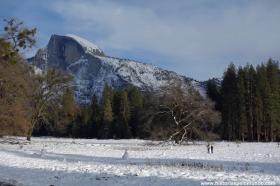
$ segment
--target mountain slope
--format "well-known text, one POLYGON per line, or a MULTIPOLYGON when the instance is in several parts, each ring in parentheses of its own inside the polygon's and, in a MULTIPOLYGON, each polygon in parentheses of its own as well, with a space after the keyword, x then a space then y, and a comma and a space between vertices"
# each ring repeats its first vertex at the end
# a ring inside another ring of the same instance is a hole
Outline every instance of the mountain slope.
POLYGON ((29 59, 30 63, 43 70, 43 71, 50 67, 57 68, 67 71, 74 76, 73 84, 75 88, 75 99, 81 104, 86 104, 90 103, 91 99, 94 94, 99 97, 101 97, 105 83, 109 84, 114 88, 123 88, 129 85, 134 85, 144 91, 158 91, 161 87, 176 81, 180 81, 185 88, 194 88, 204 95, 205 93, 203 86, 200 82, 194 80, 177 74, 175 72, 164 70, 156 66, 131 60, 117 58, 106 56, 104 52, 98 47, 92 43, 78 36, 69 34, 65 36, 52 35, 48 44, 47 47, 39 50, 34 57, 29 59))

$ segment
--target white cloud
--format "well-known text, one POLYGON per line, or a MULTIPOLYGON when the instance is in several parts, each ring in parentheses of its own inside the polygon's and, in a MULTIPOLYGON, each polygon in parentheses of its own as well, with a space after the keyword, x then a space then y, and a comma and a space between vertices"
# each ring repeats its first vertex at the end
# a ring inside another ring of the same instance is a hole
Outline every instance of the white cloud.
POLYGON ((199 66, 209 65, 213 68, 218 65, 226 66, 229 61, 239 61, 240 63, 251 62, 260 62, 270 57, 279 58, 280 26, 278 23, 280 19, 280 4, 276 1, 250 1, 240 4, 219 4, 216 3, 217 7, 210 6, 206 3, 193 6, 190 2, 182 1, 166 1, 162 4, 157 0, 158 4, 152 3, 150 7, 123 3, 119 4, 112 1, 58 1, 53 4, 53 9, 64 17, 68 28, 77 32, 85 32, 93 34, 92 38, 104 48, 123 50, 129 51, 134 50, 144 50, 156 53, 156 54, 172 58, 180 66, 187 68, 195 63, 199 66), (103 37, 95 38, 94 34, 99 35, 103 37))

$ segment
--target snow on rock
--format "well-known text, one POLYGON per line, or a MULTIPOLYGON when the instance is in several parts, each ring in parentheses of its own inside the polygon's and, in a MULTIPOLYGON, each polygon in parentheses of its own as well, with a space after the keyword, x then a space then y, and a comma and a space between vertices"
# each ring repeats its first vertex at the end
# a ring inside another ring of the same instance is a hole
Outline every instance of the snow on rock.
POLYGON ((42 75, 43 74, 43 70, 35 66, 33 66, 34 71, 35 75, 42 75))
POLYGON ((97 56, 95 57, 99 58, 105 64, 112 66, 114 71, 126 81, 138 87, 153 87, 154 89, 158 89, 158 88, 167 84, 169 79, 168 78, 163 76, 163 70, 155 66, 150 64, 146 64, 130 60, 127 60, 109 57, 97 56))
POLYGON ((103 52, 99 47, 87 40, 79 36, 72 34, 66 34, 67 37, 70 37, 76 41, 84 48, 86 52, 91 53, 97 53, 95 52, 103 53, 103 52))
POLYGON ((254 183, 258 182, 267 183, 273 183, 272 185, 280 185, 280 149, 276 143, 242 143, 238 144, 231 142, 214 142, 214 154, 207 154, 206 142, 198 142, 194 145, 178 146, 167 145, 162 147, 151 141, 139 140, 106 140, 84 139, 44 138, 33 138, 31 144, 25 145, 24 149, 18 148, 18 144, 12 144, 6 143, 0 144, 0 182, 6 180, 14 180, 25 185, 39 186, 44 185, 66 185, 70 186, 79 185, 87 186, 94 185, 156 185, 160 186, 175 185, 201 185, 201 182, 209 181, 216 182, 233 182, 254 183), (125 150, 129 151, 129 158, 126 162, 121 158, 125 150), (34 153, 39 153, 43 148, 47 151, 43 156, 34 156, 34 153))
POLYGON ((205 86, 202 86, 201 82, 200 82, 193 80, 191 82, 193 87, 199 92, 202 97, 207 97, 207 93, 206 88, 205 86))
POLYGON ((107 83, 115 89, 121 89, 131 85, 138 87, 142 91, 158 91, 163 87, 171 84, 175 82, 180 82, 185 89, 194 88, 200 92, 204 96, 206 95, 202 83, 178 74, 174 72, 162 69, 154 65, 144 63, 132 60, 116 58, 105 55, 102 50, 90 42, 78 36, 71 34, 66 35, 67 36, 52 35, 46 48, 38 50, 38 51, 34 57, 29 59, 29 62, 44 71, 48 68, 56 68, 70 72, 73 76, 73 87, 75 87, 75 97, 78 103, 83 104, 89 104, 92 99, 92 95, 96 95, 99 99, 101 97, 105 84, 107 83))

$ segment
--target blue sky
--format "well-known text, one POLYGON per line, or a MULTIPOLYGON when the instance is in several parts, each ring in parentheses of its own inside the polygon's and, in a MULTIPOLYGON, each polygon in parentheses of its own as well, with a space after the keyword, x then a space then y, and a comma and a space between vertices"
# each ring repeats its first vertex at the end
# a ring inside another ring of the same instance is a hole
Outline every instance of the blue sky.
MULTIPOLYGON (((280 56, 280 1, 276 0, 259 1, 255 0, 183 0, 143 0, 139 1, 127 0, 50 0, 46 1, 34 0, 0 0, 0 18, 16 17, 24 21, 27 26, 38 28, 37 43, 36 49, 45 46, 52 34, 75 34, 90 40, 104 50, 107 55, 127 58, 154 64, 166 69, 175 71, 181 74, 200 80, 205 80, 211 77, 221 77, 225 69, 231 61, 238 66, 248 63, 257 64, 264 62, 270 57, 279 60, 280 56)), ((3 23, 0 24, 3 28, 3 23)))

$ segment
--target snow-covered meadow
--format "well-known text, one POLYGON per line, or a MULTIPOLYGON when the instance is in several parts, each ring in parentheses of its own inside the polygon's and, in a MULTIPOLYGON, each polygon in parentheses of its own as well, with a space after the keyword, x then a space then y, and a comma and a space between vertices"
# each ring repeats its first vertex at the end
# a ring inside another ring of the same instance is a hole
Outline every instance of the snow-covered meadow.
POLYGON ((0 181, 7 182, 17 185, 48 185, 60 186, 65 185, 70 186, 77 185, 81 186, 94 185, 112 185, 116 186, 121 185, 193 185, 225 183, 239 184, 258 183, 280 185, 280 148, 277 143, 246 143, 224 142, 214 142, 214 154, 207 154, 206 142, 197 142, 193 144, 181 146, 167 145, 161 145, 157 142, 141 140, 110 140, 47 138, 33 138, 30 144, 19 143, 13 144, 5 142, 6 138, 0 139, 0 181), (127 149, 127 155, 123 155, 127 149))

